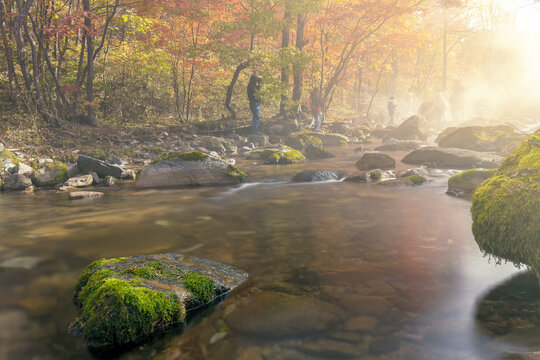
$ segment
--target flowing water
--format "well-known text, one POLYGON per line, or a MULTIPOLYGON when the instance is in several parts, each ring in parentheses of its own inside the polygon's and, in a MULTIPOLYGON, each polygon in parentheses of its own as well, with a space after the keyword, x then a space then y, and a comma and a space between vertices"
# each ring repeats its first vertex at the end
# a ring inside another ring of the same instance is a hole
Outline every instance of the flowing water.
POLYGON ((87 202, 68 202, 67 195, 44 190, 33 194, 6 194, 0 201, 0 359, 92 359, 81 339, 66 332, 78 311, 71 301, 73 287, 79 274, 88 263, 97 258, 171 252, 184 253, 233 265, 249 272, 250 280, 221 303, 190 323, 183 331, 178 330, 121 355, 125 359, 341 359, 501 359, 507 351, 539 351, 531 347, 505 343, 480 328, 475 321, 478 301, 492 288, 519 271, 510 264, 495 265, 479 251, 471 233, 470 202, 447 196, 445 172, 435 174, 430 183, 417 187, 392 187, 344 182, 294 184, 286 181, 300 169, 321 167, 350 171, 358 156, 346 149, 339 159, 292 166, 267 166, 253 162, 244 162, 239 165, 251 175, 250 183, 237 187, 221 187, 136 191, 127 186, 106 189, 104 199, 87 202))

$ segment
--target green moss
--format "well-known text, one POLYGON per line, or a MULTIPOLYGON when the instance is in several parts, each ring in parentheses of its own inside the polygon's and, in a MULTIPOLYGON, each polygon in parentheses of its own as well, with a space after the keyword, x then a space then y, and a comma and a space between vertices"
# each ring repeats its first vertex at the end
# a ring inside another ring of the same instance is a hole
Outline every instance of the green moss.
POLYGON ((243 172, 236 167, 232 165, 228 165, 227 171, 227 175, 231 177, 235 178, 239 180, 239 182, 245 182, 247 179, 247 174, 243 172))
POLYGON ((158 329, 183 320, 185 316, 185 310, 183 305, 174 293, 164 293, 143 287, 138 280, 125 280, 112 277, 103 277, 100 273, 100 279, 80 298, 81 314, 79 321, 85 338, 94 343, 115 344, 125 344, 137 341, 142 337, 149 336, 158 329))
POLYGON ((246 158, 249 159, 254 159, 261 158, 259 159, 267 160, 272 154, 276 152, 276 150, 272 149, 258 149, 249 153, 246 158))
POLYGON ((421 185, 423 184, 428 180, 422 176, 417 174, 413 174, 413 175, 408 176, 409 180, 411 180, 414 185, 421 185))
POLYGON ((203 161, 205 160, 210 156, 199 151, 191 151, 193 152, 183 153, 174 153, 164 154, 160 156, 153 160, 150 164, 154 164, 162 160, 168 160, 172 159, 177 158, 184 161, 203 161))
POLYGON ((382 171, 378 169, 377 169, 369 172, 369 176, 372 181, 378 181, 382 180, 382 171))
POLYGON ((203 304, 207 303, 212 300, 213 295, 214 291, 214 282, 211 278, 192 272, 185 275, 182 280, 184 285, 187 290, 191 292, 198 301, 203 304))
POLYGON ((153 272, 149 269, 145 267, 131 267, 122 271, 122 274, 133 276, 140 278, 148 279, 152 279, 156 277, 155 271, 153 272))
POLYGON ((91 275, 98 269, 106 265, 113 265, 122 262, 127 259, 124 257, 119 257, 121 258, 102 259, 94 261, 84 269, 79 278, 77 284, 75 288, 75 295, 77 295, 86 284, 91 275))
POLYGON ((2 151, 0 151, 0 159, 9 159, 13 164, 17 164, 22 161, 21 160, 21 159, 16 156, 16 155, 9 151, 4 147, 2 145, 2 151))
POLYGON ((540 272, 540 210, 540 131, 538 131, 528 138, 506 159, 493 177, 485 181, 475 192, 471 209, 473 221, 472 229, 476 240, 481 250, 498 258, 511 261, 516 264, 525 264, 533 267, 535 271, 540 272))
POLYGON ((142 172, 143 168, 139 169, 135 172, 135 177, 137 180, 140 176, 142 172))
POLYGON ((273 164, 290 164, 305 161, 305 156, 299 151, 286 146, 281 149, 273 154, 269 157, 266 163, 273 164))
POLYGON ((455 189, 465 190, 473 192, 482 182, 491 177, 497 172, 497 169, 481 170, 471 169, 456 174, 449 178, 448 183, 448 187, 455 189))
POLYGON ((297 149, 304 150, 307 145, 311 143, 312 145, 321 146, 337 146, 346 145, 348 141, 347 137, 339 134, 330 134, 308 131, 303 131, 299 132, 294 132, 289 135, 285 141, 287 145, 297 149))

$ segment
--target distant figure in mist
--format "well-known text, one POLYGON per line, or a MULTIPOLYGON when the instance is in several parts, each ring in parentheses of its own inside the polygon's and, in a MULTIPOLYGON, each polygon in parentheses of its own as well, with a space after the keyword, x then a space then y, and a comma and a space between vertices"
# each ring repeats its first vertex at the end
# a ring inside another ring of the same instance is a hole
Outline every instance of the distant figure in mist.
POLYGON ((387 108, 389 116, 389 125, 392 126, 394 125, 394 117, 396 113, 397 109, 397 104, 394 97, 392 96, 391 96, 387 104, 387 108))
POLYGON ((252 113, 253 121, 253 130, 255 134, 260 134, 259 126, 260 122, 260 98, 258 92, 261 88, 262 83, 262 79, 254 74, 250 78, 247 88, 247 94, 249 102, 250 109, 252 113))
POLYGON ((450 101, 452 113, 453 120, 460 123, 465 120, 465 88, 461 82, 462 81, 457 81, 453 89, 450 101))
POLYGON ((309 100, 308 98, 308 103, 310 107, 313 117, 313 119, 310 126, 314 131, 318 132, 322 123, 323 118, 322 101, 321 96, 317 88, 314 88, 311 93, 309 100))

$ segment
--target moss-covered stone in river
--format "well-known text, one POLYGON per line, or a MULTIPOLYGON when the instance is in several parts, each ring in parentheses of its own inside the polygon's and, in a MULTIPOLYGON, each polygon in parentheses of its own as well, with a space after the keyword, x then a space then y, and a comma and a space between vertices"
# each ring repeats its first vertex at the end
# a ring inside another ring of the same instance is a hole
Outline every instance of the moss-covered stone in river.
POLYGON ((254 159, 258 159, 267 160, 271 155, 277 151, 278 150, 272 149, 257 149, 247 154, 246 158, 250 160, 254 159))
POLYGON ((448 183, 448 188, 459 190, 471 194, 480 186, 482 182, 491 177, 497 172, 497 169, 481 170, 471 169, 456 174, 449 178, 448 183))
POLYGON ((499 258, 511 261, 516 264, 525 264, 530 266, 540 275, 540 130, 523 141, 523 142, 502 164, 493 177, 485 181, 475 192, 472 203, 473 231, 476 241, 481 249, 485 252, 499 258))
POLYGON ((305 161, 305 156, 299 151, 294 149, 287 146, 285 146, 270 156, 266 162, 268 164, 291 164, 305 161))
POLYGON ((422 176, 417 174, 415 174, 408 176, 408 178, 414 185, 421 185, 428 181, 427 180, 427 179, 422 176))
POLYGON ((45 163, 42 167, 45 173, 35 176, 34 181, 37 185, 42 187, 51 186, 64 182, 68 180, 68 169, 67 165, 63 163, 58 161, 53 162, 45 163))
POLYGON ((169 160, 175 158, 182 159, 180 160, 187 161, 203 161, 205 160, 210 156, 199 151, 191 151, 193 152, 181 153, 170 153, 164 154, 160 156, 153 160, 150 164, 154 164, 162 160, 169 160))
POLYGON ((232 165, 229 165, 227 169, 227 175, 231 177, 233 177, 239 180, 239 182, 243 182, 242 183, 247 181, 247 174, 236 167, 232 165))
POLYGON ((187 313, 211 302, 246 280, 247 274, 235 268, 207 260, 201 260, 177 254, 136 256, 129 258, 117 258, 94 261, 82 272, 75 289, 74 301, 81 308, 79 317, 72 326, 72 331, 85 337, 90 348, 107 351, 117 347, 141 342, 157 332, 184 321, 187 313))

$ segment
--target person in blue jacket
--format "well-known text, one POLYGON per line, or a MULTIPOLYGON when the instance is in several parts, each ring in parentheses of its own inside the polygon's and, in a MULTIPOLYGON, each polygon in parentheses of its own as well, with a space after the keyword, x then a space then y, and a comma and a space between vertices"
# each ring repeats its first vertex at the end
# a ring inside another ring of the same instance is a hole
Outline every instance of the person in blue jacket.
POLYGON ((253 129, 255 134, 260 134, 259 126, 260 122, 260 98, 257 93, 261 88, 262 79, 254 74, 250 78, 247 88, 247 92, 249 103, 250 109, 252 113, 253 119, 253 129))

